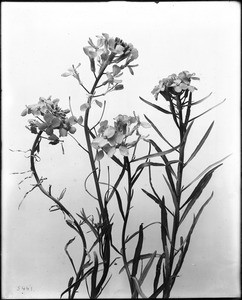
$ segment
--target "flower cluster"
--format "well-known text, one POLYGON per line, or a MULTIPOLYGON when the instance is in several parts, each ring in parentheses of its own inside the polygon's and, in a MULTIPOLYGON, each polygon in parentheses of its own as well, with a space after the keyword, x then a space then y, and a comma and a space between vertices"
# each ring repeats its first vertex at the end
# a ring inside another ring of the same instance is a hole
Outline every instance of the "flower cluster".
POLYGON ((96 159, 101 160, 106 152, 110 158, 115 154, 117 148, 122 156, 129 156, 129 148, 134 147, 137 143, 141 136, 138 130, 140 126, 145 128, 149 127, 149 124, 145 122, 140 122, 139 117, 135 116, 129 116, 119 114, 114 120, 114 126, 109 125, 107 120, 101 122, 100 127, 98 131, 98 136, 92 141, 92 145, 97 151, 98 149, 96 159), (137 138, 129 143, 127 140, 135 131, 137 138))
POLYGON ((191 80, 199 80, 199 78, 198 77, 194 77, 195 73, 192 73, 192 74, 187 71, 183 71, 178 74, 179 75, 174 74, 170 75, 166 78, 163 78, 163 79, 159 81, 159 85, 155 86, 153 90, 152 89, 152 94, 154 95, 156 100, 157 100, 159 93, 166 91, 173 93, 181 93, 186 90, 188 90, 192 93, 197 88, 191 85, 190 84, 191 80))
POLYGON ((40 97, 38 103, 31 105, 27 105, 23 112, 22 111, 21 116, 26 116, 28 113, 33 115, 37 118, 29 120, 30 128, 31 132, 36 134, 38 131, 44 131, 48 135, 48 139, 52 141, 51 144, 56 144, 59 142, 59 138, 62 137, 67 136, 68 132, 72 134, 75 133, 76 129, 73 125, 77 123, 82 124, 82 116, 78 119, 73 116, 67 117, 67 115, 71 111, 68 109, 62 110, 58 104, 60 99, 51 100, 51 96, 47 99, 40 97), (55 135, 53 131, 57 128, 59 132, 59 136, 55 135))
POLYGON ((104 32, 101 36, 97 36, 97 40, 96 45, 89 37, 89 45, 83 48, 85 54, 89 57, 91 66, 91 70, 95 73, 96 68, 95 59, 100 68, 100 71, 108 65, 113 64, 113 68, 112 72, 106 72, 107 79, 102 85, 107 83, 112 84, 121 82, 120 80, 116 81, 113 77, 118 77, 122 75, 121 70, 128 67, 132 75, 134 74, 132 67, 135 67, 137 65, 130 65, 131 62, 138 58, 138 51, 131 43, 127 43, 123 42, 120 38, 115 38, 109 37, 109 35, 104 32), (125 60, 124 65, 118 66, 117 64, 125 60))
POLYGON ((97 60, 100 65, 101 66, 108 61, 110 63, 118 63, 125 59, 126 59, 125 66, 129 64, 138 57, 138 49, 134 48, 132 44, 128 44, 124 42, 119 38, 112 38, 107 34, 103 32, 102 36, 98 36, 96 46, 90 37, 88 42, 89 46, 84 47, 83 49, 86 55, 91 59, 97 58, 97 60))

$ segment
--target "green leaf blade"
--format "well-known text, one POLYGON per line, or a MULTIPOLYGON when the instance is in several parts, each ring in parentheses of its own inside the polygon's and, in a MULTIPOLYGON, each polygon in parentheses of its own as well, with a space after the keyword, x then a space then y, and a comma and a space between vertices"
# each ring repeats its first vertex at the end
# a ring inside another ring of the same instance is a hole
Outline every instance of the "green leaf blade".
POLYGON ((179 145, 177 146, 176 146, 171 149, 164 151, 159 152, 152 154, 147 155, 136 159, 134 160, 133 161, 133 162, 146 159, 148 158, 152 158, 160 156, 160 157, 165 156, 165 155, 170 153, 176 150, 180 145, 179 145))
POLYGON ((191 182, 185 187, 184 187, 182 191, 186 190, 189 187, 200 178, 208 171, 215 166, 222 163, 225 159, 229 157, 232 154, 230 154, 225 157, 210 165, 204 170, 191 182))
POLYGON ((167 110, 166 110, 161 107, 146 100, 141 97, 139 97, 142 101, 156 109, 166 114, 171 114, 171 112, 167 110))
POLYGON ((199 182, 187 200, 180 208, 181 209, 185 206, 186 206, 185 210, 180 220, 180 225, 190 210, 202 193, 204 189, 207 185, 212 177, 214 171, 222 165, 223 164, 221 164, 208 171, 199 182))
POLYGON ((156 258, 157 251, 155 251, 150 258, 145 267, 142 273, 141 274, 140 279, 138 281, 140 286, 142 285, 147 275, 148 274, 151 267, 153 263, 155 256, 156 258))
POLYGON ((138 269, 139 262, 143 244, 143 223, 142 223, 139 228, 139 235, 137 244, 134 255, 131 276, 135 277, 137 273, 138 269))
POLYGON ((194 158, 202 147, 209 135, 213 127, 214 123, 214 121, 213 121, 202 138, 197 146, 185 164, 184 167, 194 158))
POLYGON ((215 108, 220 105, 224 102, 225 102, 226 99, 225 99, 219 103, 215 105, 209 109, 205 111, 197 116, 192 118, 192 119, 189 120, 189 122, 193 121, 203 115, 215 108))

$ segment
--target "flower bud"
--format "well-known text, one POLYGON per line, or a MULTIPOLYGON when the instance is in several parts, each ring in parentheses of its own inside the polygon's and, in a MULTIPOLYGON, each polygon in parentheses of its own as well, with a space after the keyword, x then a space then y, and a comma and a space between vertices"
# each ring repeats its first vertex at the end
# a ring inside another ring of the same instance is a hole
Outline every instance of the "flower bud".
POLYGON ((26 116, 28 113, 28 108, 26 108, 26 110, 25 108, 21 114, 21 116, 26 116))
POLYGON ((76 132, 76 128, 73 126, 71 126, 71 128, 69 130, 70 133, 73 134, 76 132))

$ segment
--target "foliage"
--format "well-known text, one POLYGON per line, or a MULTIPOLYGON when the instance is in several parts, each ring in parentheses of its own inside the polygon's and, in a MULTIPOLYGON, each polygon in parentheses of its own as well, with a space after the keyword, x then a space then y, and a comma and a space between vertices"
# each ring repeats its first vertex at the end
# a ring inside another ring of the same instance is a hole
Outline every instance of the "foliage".
POLYGON ((204 112, 197 116, 192 116, 192 108, 208 98, 194 101, 193 96, 197 88, 190 83, 195 80, 200 80, 194 74, 184 70, 177 75, 173 74, 160 80, 157 86, 153 88, 152 93, 158 104, 140 97, 147 107, 160 113, 161 117, 172 118, 178 134, 176 145, 172 145, 149 115, 144 115, 145 122, 134 113, 130 116, 118 114, 112 123, 108 120, 103 120, 106 104, 102 97, 109 93, 123 89, 122 76, 126 68, 134 76, 134 62, 138 57, 138 51, 132 44, 123 42, 120 38, 113 38, 104 32, 95 43, 91 38, 83 49, 90 62, 90 69, 94 77, 92 88, 88 89, 77 71, 81 64, 73 66, 63 73, 63 77, 73 76, 79 85, 88 93, 86 103, 80 103, 80 113, 74 114, 71 107, 63 109, 59 106, 60 100, 40 97, 37 104, 27 105, 21 115, 25 116, 30 114, 34 117, 28 121, 28 128, 35 138, 30 155, 31 174, 35 179, 36 183, 32 189, 37 188, 54 203, 49 211, 62 211, 67 225, 78 234, 82 244, 80 262, 76 265, 68 249, 77 238, 72 238, 66 243, 65 252, 73 268, 73 273, 60 297, 75 298, 81 286, 85 286, 90 298, 98 298, 111 279, 113 265, 117 258, 122 258, 123 266, 119 272, 125 271, 128 279, 131 298, 156 298, 162 293, 163 298, 169 298, 176 279, 181 269, 190 244, 192 233, 204 208, 213 197, 213 193, 202 205, 194 217, 186 236, 180 236, 180 229, 210 181, 214 173, 222 164, 223 158, 207 167, 189 183, 185 183, 184 174, 189 164, 198 154, 205 143, 214 125, 213 121, 186 161, 185 150, 192 126, 196 120, 211 109, 204 112), (81 208, 74 216, 64 202, 66 187, 58 197, 53 195, 51 185, 47 189, 43 183, 45 178, 39 177, 36 167, 40 153, 40 144, 48 141, 51 146, 62 145, 67 137, 72 137, 80 148, 89 157, 90 171, 84 183, 87 193, 97 201, 96 215, 86 215, 85 208, 81 208), (154 201, 161 218, 149 224, 142 224, 131 234, 127 236, 127 228, 133 203, 137 182, 142 173, 149 185, 149 190, 142 188, 145 198, 154 201), (160 231, 161 247, 144 254, 146 228, 158 224, 160 231), (108 182, 101 182, 102 160, 106 155, 114 165, 119 167, 120 172, 116 181, 111 183, 108 168, 108 182), (122 222, 120 238, 112 233, 116 223, 108 204, 112 198, 116 198, 122 222), (153 181, 152 169, 159 168, 164 174, 159 178, 160 184, 168 186, 170 195, 159 195, 153 181), (161 149, 158 142, 141 134, 141 127, 144 131, 149 128, 158 134, 158 138, 167 143, 169 148, 165 150, 161 149), (93 105, 97 105, 101 111, 101 116, 93 127, 89 126, 89 118, 93 105), (148 275, 153 277, 153 291, 149 296, 142 286, 148 275), (75 137, 77 126, 84 132, 86 146, 82 145, 75 137), (91 194, 86 187, 86 181, 92 176, 96 194, 91 194), (147 150, 147 155, 136 158, 136 152, 139 145, 147 150), (120 182, 126 185, 126 196, 121 195, 120 182), (130 241, 136 241, 132 257, 128 257, 132 248, 130 241), (85 230, 86 226, 93 235, 92 242, 85 230), (185 189, 191 189, 190 196, 184 197, 185 189), (117 243, 121 243, 121 250, 116 247, 117 243), (161 95, 165 100, 160 100, 161 95), (168 157, 172 153, 173 158, 168 157), (116 257, 112 259, 114 252, 116 257))

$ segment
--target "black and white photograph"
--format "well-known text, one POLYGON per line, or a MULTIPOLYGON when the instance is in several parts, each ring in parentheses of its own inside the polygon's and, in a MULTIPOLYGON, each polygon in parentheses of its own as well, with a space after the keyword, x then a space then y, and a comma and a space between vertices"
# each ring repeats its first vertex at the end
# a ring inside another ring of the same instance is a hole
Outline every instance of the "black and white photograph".
POLYGON ((2 299, 59 299, 136 298, 241 298, 240 281, 240 228, 241 224, 240 205, 240 160, 241 72, 240 3, 235 1, 190 1, 150 2, 108 1, 102 2, 1 2, 2 76, 1 126, 2 142, 2 188, 1 221, 2 262, 1 285, 2 299))

